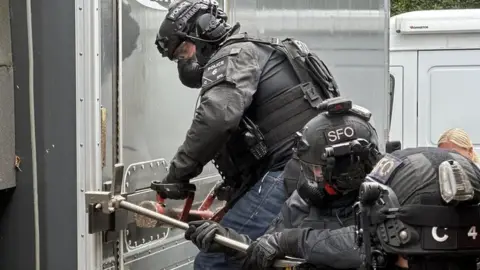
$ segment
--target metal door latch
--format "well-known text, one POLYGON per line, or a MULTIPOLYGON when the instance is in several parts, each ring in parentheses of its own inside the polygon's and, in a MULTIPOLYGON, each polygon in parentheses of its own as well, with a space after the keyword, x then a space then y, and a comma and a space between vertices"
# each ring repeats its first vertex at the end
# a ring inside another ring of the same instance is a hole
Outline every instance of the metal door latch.
POLYGON ((120 209, 120 202, 125 201, 126 199, 126 194, 121 194, 121 187, 124 169, 124 164, 116 164, 114 170, 114 177, 112 182, 110 191, 90 191, 85 193, 85 198, 88 215, 88 231, 90 234, 99 232, 112 231, 119 231, 125 229, 127 225, 127 211, 120 209))

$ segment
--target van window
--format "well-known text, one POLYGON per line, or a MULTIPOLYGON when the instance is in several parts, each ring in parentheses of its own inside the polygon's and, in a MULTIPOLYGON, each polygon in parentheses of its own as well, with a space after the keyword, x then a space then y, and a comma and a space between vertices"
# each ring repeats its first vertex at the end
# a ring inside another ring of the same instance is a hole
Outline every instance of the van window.
MULTIPOLYGON (((480 66, 453 66, 448 67, 436 66, 429 70, 430 89, 418 89, 421 91, 428 91, 428 96, 430 100, 430 141, 435 145, 439 137, 446 129, 457 127, 462 128, 468 132, 475 146, 480 144, 480 125, 478 125, 480 113, 480 66)), ((425 106, 419 101, 418 106, 425 106)))
POLYGON ((390 123, 391 123, 392 118, 393 106, 394 102, 395 84, 395 79, 393 75, 391 74, 389 75, 390 81, 389 80, 390 91, 389 95, 390 101, 389 109, 390 123))
POLYGON ((390 116, 390 120, 389 141, 400 141, 404 144, 403 137, 403 87, 403 66, 390 66, 390 91, 394 93, 389 93, 390 101, 391 102, 389 110, 390 116))

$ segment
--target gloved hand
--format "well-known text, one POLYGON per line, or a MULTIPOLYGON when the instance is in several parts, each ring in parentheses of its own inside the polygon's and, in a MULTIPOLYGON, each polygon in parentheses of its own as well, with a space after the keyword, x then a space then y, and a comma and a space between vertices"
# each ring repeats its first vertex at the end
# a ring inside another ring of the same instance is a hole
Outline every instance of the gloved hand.
POLYGON ((216 199, 220 201, 226 201, 228 202, 233 196, 236 191, 236 189, 230 186, 225 186, 221 185, 217 190, 215 190, 216 199))
POLYGON ((248 238, 238 233, 231 229, 224 227, 217 223, 213 221, 207 220, 197 220, 197 221, 188 222, 189 226, 185 233, 185 239, 193 242, 201 251, 209 253, 223 252, 231 256, 236 256, 240 252, 217 243, 213 240, 216 234, 238 241, 244 243, 248 243, 248 238))
POLYGON ((188 183, 169 183, 166 179, 162 182, 158 181, 152 181, 151 185, 151 189, 155 190, 162 198, 166 199, 170 199, 179 200, 187 198, 188 194, 196 191, 196 185, 188 183))
POLYGON ((285 256, 284 252, 279 244, 278 238, 278 233, 274 233, 261 236, 255 241, 251 244, 247 250, 246 258, 242 269, 260 270, 261 269, 274 269, 273 265, 276 259, 281 258, 285 256))

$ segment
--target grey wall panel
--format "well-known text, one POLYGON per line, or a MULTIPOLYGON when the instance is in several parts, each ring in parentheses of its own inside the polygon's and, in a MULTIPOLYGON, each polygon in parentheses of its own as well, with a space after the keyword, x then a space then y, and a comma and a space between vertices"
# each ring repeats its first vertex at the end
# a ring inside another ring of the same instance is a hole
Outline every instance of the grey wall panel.
POLYGON ((9 0, 0 0, 0 190, 10 188, 15 185, 15 171, 14 166, 15 158, 14 105, 13 70, 12 66, 10 18, 9 0))
POLYGON ((32 191, 32 178, 31 155, 29 112, 28 105, 29 101, 28 94, 28 70, 27 55, 25 1, 11 1, 11 17, 13 61, 15 64, 14 79, 15 87, 15 134, 16 154, 22 158, 21 171, 17 173, 17 178, 18 182, 15 189, 0 191, 0 269, 35 269, 34 252, 33 208, 32 191))
MULTIPOLYGON (((37 146, 38 176, 40 255, 40 269, 56 270, 77 269, 77 215, 76 192, 76 127, 75 42, 75 10, 74 1, 54 0, 33 0, 32 5, 32 16, 35 71, 34 86, 35 90, 36 142, 37 146)), ((17 270, 35 270, 34 222, 31 148, 28 85, 29 85, 26 13, 25 1, 11 1, 11 18, 15 95, 15 152, 22 159, 21 171, 17 172, 17 185, 15 189, 10 189, 11 194, 0 192, 0 269, 17 270)))
POLYGON ((0 66, 10 66, 12 62, 11 52, 11 38, 10 21, 10 17, 9 0, 0 0, 0 66))
POLYGON ((14 107, 13 82, 13 68, 4 66, 0 66, 0 190, 15 186, 15 166, 14 168, 15 156, 14 107))
POLYGON ((75 13, 78 9, 75 5, 75 1, 55 0, 32 0, 33 15, 32 19, 33 29, 35 86, 35 106, 39 199, 40 247, 41 269, 56 270, 77 269, 77 197, 76 112, 76 78, 75 13))

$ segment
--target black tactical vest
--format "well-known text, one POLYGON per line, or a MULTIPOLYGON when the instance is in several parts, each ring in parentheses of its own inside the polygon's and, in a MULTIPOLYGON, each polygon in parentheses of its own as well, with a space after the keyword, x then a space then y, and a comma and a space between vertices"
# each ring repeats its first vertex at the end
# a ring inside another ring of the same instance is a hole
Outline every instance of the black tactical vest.
POLYGON ((272 42, 250 38, 245 34, 241 34, 230 37, 221 45, 224 46, 235 43, 252 42, 263 48, 270 47, 271 53, 263 69, 259 84, 252 103, 244 116, 253 122, 261 133, 266 149, 264 156, 257 160, 251 153, 245 142, 245 128, 241 126, 214 159, 214 163, 228 185, 237 187, 253 185, 262 175, 273 168, 281 171, 287 160, 291 157, 295 133, 303 128, 305 124, 319 113, 316 107, 323 100, 330 97, 338 96, 335 82, 328 71, 323 70, 325 81, 322 85, 315 83, 319 78, 313 79, 307 71, 307 61, 299 56, 299 48, 293 46, 293 41, 288 40, 286 45, 278 41, 272 42), (278 72, 268 71, 276 68, 278 72), (296 58, 291 57, 296 54, 296 58))

